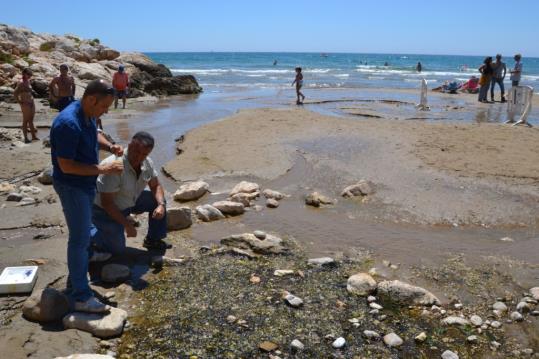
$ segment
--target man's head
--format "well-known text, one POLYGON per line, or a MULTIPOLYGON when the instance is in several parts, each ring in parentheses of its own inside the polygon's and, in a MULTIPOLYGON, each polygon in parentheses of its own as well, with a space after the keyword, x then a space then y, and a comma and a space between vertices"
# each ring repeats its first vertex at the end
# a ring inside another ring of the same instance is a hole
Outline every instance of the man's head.
POLYGON ((59 66, 61 75, 66 76, 67 76, 67 75, 69 71, 69 69, 67 65, 65 64, 63 64, 59 66))
POLYGON ((82 98, 83 109, 87 117, 91 117, 98 118, 109 111, 108 110, 114 99, 114 90, 111 85, 103 80, 95 80, 90 82, 86 88, 82 98))
POLYGON ((501 54, 497 54, 496 57, 496 61, 501 61, 502 57, 502 55, 501 54))
POLYGON ((32 77, 32 70, 31 72, 30 68, 24 68, 22 71, 22 78, 26 80, 27 80, 32 77))
POLYGON ((520 55, 522 54, 517 54, 514 56, 514 60, 516 61, 520 61, 522 56, 520 55))
POLYGON ((128 151, 127 153, 128 159, 131 165, 136 168, 140 166, 142 163, 152 151, 154 146, 154 139, 152 135, 148 133, 143 131, 139 131, 133 136, 131 141, 128 146, 128 151))
POLYGON ((123 65, 119 65, 118 70, 118 72, 123 73, 125 69, 123 65))

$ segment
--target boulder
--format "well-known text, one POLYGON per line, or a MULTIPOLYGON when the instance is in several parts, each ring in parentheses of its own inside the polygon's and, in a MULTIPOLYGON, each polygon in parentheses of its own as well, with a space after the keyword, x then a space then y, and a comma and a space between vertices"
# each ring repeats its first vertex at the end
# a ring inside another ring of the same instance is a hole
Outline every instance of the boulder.
POLYGON ((23 59, 21 58, 17 58, 19 59, 15 59, 12 64, 16 67, 21 70, 27 67, 29 67, 29 63, 23 59))
POLYGON ((180 75, 173 77, 156 77, 144 85, 144 91, 155 96, 170 96, 184 94, 196 94, 202 92, 202 88, 198 84, 193 75, 180 75))
POLYGON ((212 204, 212 205, 219 210, 224 214, 231 215, 239 215, 244 213, 245 209, 243 204, 241 203, 234 202, 230 201, 219 201, 212 204))
POLYGON ((447 317, 442 320, 442 324, 447 325, 465 326, 470 324, 470 321, 464 318, 456 316, 451 316, 447 317))
POLYGON ((16 67, 11 64, 7 63, 4 63, 0 64, 0 72, 2 72, 6 75, 11 78, 17 75, 19 71, 18 70, 16 67))
POLYGON ((75 62, 71 67, 71 72, 76 75, 80 78, 78 79, 92 81, 90 80, 102 79, 110 82, 112 77, 112 72, 99 63, 93 63, 75 62))
POLYGON ((63 318, 63 324, 66 329, 76 329, 88 332, 99 338, 108 338, 118 336, 122 333, 125 322, 127 318, 127 312, 121 309, 112 307, 109 313, 99 314, 78 312, 70 313, 63 318))
POLYGON ((131 273, 129 267, 125 265, 113 263, 110 263, 103 266, 101 270, 101 278, 104 282, 111 283, 115 283, 122 282, 129 279, 131 273))
POLYGON ((530 292, 530 293, 533 298, 534 299, 539 301, 539 287, 534 287, 532 288, 531 288, 529 292, 530 292))
POLYGON ((391 281, 383 281, 378 284, 378 292, 379 296, 386 300, 405 305, 440 305, 440 300, 434 295, 423 288, 411 285, 397 280, 391 281))
POLYGON ((94 59, 97 59, 99 51, 99 48, 88 43, 83 43, 79 46, 78 50, 80 58, 79 60, 82 61, 86 60, 88 62, 94 59))
POLYGON ((31 84, 32 89, 34 90, 37 95, 36 97, 39 98, 49 98, 49 81, 46 80, 42 78, 34 78, 36 79, 32 79, 31 84))
POLYGON ((221 211, 220 211, 216 208, 208 204, 200 206, 196 206, 196 211, 197 217, 201 220, 205 222, 208 222, 225 218, 221 211))
POLYGON ((376 282, 369 274, 365 273, 359 273, 349 277, 347 283, 347 291, 350 293, 362 296, 366 296, 370 294, 376 290, 377 286, 376 282))
POLYGON ((393 333, 389 333, 383 337, 383 340, 386 345, 390 347, 397 347, 403 344, 403 340, 397 334, 393 333))
POLYGON ((276 191, 269 189, 265 189, 263 192, 264 197, 268 199, 280 200, 286 197, 286 195, 277 191, 276 191))
POLYGON ((61 37, 55 44, 54 48, 67 54, 68 54, 76 50, 77 46, 77 43, 72 39, 64 37, 61 37))
POLYGON ((314 192, 306 196, 305 201, 306 204, 311 206, 318 207, 323 204, 325 205, 329 205, 334 204, 334 200, 331 199, 322 195, 317 192, 314 192))
POLYGON ((23 314, 27 319, 40 322, 48 322, 61 320, 69 311, 70 307, 68 298, 61 292, 53 288, 44 288, 46 289, 36 291, 24 302, 22 310, 23 314))
POLYGON ((24 55, 29 53, 30 49, 30 44, 26 32, 27 30, 23 29, 2 24, 0 24, 0 48, 7 50, 11 53, 15 55, 24 55))
POLYGON ((187 228, 192 225, 192 210, 188 207, 172 207, 167 209, 167 229, 172 230, 179 230, 187 228))
POLYGON ((97 56, 98 60, 113 60, 117 59, 120 55, 120 52, 117 51, 113 49, 106 47, 102 47, 99 51, 97 56))
POLYGON ((260 188, 258 184, 252 182, 242 181, 236 185, 231 191, 229 195, 229 196, 233 196, 239 193, 255 193, 260 191, 260 188))
POLYGON ((181 185, 178 190, 174 194, 174 200, 183 202, 195 200, 199 199, 201 197, 208 191, 209 187, 208 183, 201 181, 192 182, 185 184, 181 185))
POLYGON ((347 187, 342 190, 341 196, 345 197, 364 196, 369 195, 374 193, 374 191, 373 187, 369 182, 365 180, 362 180, 357 183, 353 185, 347 187))
POLYGON ((284 245, 284 241, 280 238, 269 234, 267 234, 265 239, 263 240, 258 239, 253 233, 245 233, 244 234, 232 235, 221 239, 221 244, 242 249, 247 249, 260 254, 278 254, 286 252, 287 250, 284 245))
POLYGON ((272 198, 270 198, 266 200, 266 206, 269 208, 277 208, 279 205, 279 201, 276 200, 272 198))
POLYGON ((131 52, 123 53, 118 57, 114 59, 120 62, 132 64, 140 70, 147 73, 153 77, 158 77, 171 78, 172 74, 168 68, 161 64, 157 64, 153 62, 150 58, 145 55, 141 53, 131 52))
POLYGON ((442 359, 459 359, 459 358, 458 354, 449 350, 447 350, 443 352, 441 356, 442 359))

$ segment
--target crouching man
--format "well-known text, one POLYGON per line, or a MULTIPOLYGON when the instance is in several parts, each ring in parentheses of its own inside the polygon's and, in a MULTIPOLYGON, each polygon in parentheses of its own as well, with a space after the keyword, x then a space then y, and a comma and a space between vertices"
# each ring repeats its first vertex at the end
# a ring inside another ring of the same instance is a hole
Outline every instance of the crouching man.
POLYGON ((99 176, 97 180, 97 194, 92 213, 91 241, 96 251, 116 255, 124 254, 126 247, 126 237, 136 237, 137 231, 129 216, 133 213, 138 214, 147 212, 149 216, 148 230, 143 246, 148 249, 165 250, 172 247, 165 240, 167 234, 166 221, 166 208, 163 189, 160 183, 152 161, 148 156, 154 148, 154 139, 148 132, 137 132, 133 137, 122 157, 110 156, 102 161, 102 164, 122 161, 125 170, 120 174, 108 174, 99 176), (145 189, 148 185, 149 190, 145 189))

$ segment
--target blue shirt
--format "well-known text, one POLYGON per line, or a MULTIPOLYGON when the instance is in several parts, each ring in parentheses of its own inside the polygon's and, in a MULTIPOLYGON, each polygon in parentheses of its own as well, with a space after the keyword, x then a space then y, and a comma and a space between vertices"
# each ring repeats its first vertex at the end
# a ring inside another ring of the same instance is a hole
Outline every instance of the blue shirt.
POLYGON ((51 154, 53 169, 53 179, 58 182, 83 189, 95 190, 97 176, 82 176, 64 173, 60 168, 58 162, 58 157, 69 159, 82 163, 96 166, 99 162, 99 145, 97 139, 97 131, 95 119, 89 119, 85 118, 80 101, 75 101, 58 114, 54 120, 50 132, 51 154))

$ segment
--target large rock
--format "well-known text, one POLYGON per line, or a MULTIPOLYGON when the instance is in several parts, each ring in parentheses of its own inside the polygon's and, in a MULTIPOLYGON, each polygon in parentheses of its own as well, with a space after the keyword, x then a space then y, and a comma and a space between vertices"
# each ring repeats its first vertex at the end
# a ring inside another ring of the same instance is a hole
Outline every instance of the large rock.
POLYGON ((78 76, 79 79, 91 81, 91 80, 102 79, 110 82, 112 77, 112 72, 102 65, 98 63, 92 63, 76 62, 71 67, 71 72, 78 76))
POLYGON ((112 307, 109 312, 111 313, 99 314, 78 312, 70 313, 63 318, 64 327, 68 329, 76 329, 88 332, 99 338, 108 338, 118 336, 122 333, 125 322, 127 318, 127 312, 121 309, 112 307))
POLYGON ((200 206, 196 206, 196 211, 197 217, 201 220, 205 222, 209 222, 212 221, 226 218, 222 213, 221 211, 214 207, 208 204, 200 206))
POLYGON ((97 56, 99 61, 100 60, 112 60, 116 59, 120 56, 120 52, 110 48, 106 47, 100 49, 97 56))
POLYGON ((369 274, 365 273, 360 273, 353 275, 348 279, 347 284, 347 291, 351 293, 356 295, 365 296, 375 291, 377 287, 377 283, 369 274))
POLYGON ((128 266, 114 263, 110 263, 103 266, 101 272, 101 278, 104 282, 111 283, 115 283, 122 282, 126 280, 130 277, 130 270, 128 266))
POLYGON ((318 207, 323 204, 326 205, 334 204, 334 200, 331 199, 325 196, 324 196, 317 192, 314 192, 306 196, 305 201, 306 204, 311 206, 318 207))
POLYGON ((231 191, 228 196, 233 196, 239 193, 252 193, 259 192, 260 188, 258 184, 252 182, 242 181, 236 185, 231 191))
POLYGON ((180 75, 173 77, 156 77, 144 85, 144 91, 155 96, 170 96, 184 94, 194 94, 202 92, 202 88, 198 84, 195 78, 191 75, 180 75))
POLYGON ((29 53, 30 49, 30 45, 27 34, 27 30, 2 24, 0 24, 0 48, 10 52, 15 55, 24 55, 29 53))
POLYGON ((32 89, 34 90, 37 96, 35 97, 40 98, 48 98, 49 96, 49 81, 46 80, 42 78, 34 78, 36 79, 32 79, 31 84, 32 89))
POLYGON ((61 320, 69 311, 69 300, 64 294, 53 288, 44 288, 46 289, 36 291, 24 302, 22 310, 25 317, 31 320, 41 322, 48 322, 61 320))
POLYGON ((245 209, 243 204, 241 203, 229 201, 219 201, 212 204, 212 205, 219 210, 224 214, 231 215, 239 215, 244 213, 245 209))
POLYGON ((183 202, 195 200, 199 199, 201 197, 208 191, 209 187, 208 183, 201 181, 192 182, 185 184, 181 185, 178 190, 174 194, 174 200, 183 202))
POLYGON ((225 245, 242 249, 247 249, 260 254, 278 254, 288 251, 284 245, 284 242, 281 238, 268 234, 264 240, 260 240, 253 233, 245 233, 243 234, 233 235, 223 238, 220 242, 225 245))
POLYGON ((170 70, 163 65, 154 63, 150 58, 143 54, 134 52, 130 52, 128 53, 122 53, 116 60, 123 63, 129 63, 133 65, 138 68, 138 69, 147 73, 153 77, 165 77, 171 78, 172 74, 170 70))
POLYGON ((369 182, 365 180, 362 180, 357 183, 353 185, 347 187, 342 190, 341 196, 345 197, 364 196, 369 195, 374 193, 374 191, 373 187, 369 182))
POLYGON ((391 281, 383 281, 378 284, 378 292, 379 296, 386 300, 406 305, 439 305, 440 301, 436 296, 423 288, 411 285, 397 280, 391 281))
POLYGON ((172 207, 167 209, 167 229, 172 230, 179 230, 189 228, 192 224, 192 210, 188 207, 172 207))

